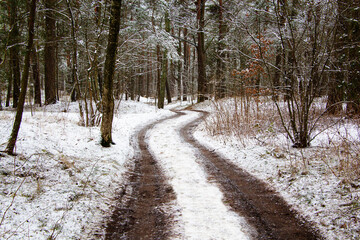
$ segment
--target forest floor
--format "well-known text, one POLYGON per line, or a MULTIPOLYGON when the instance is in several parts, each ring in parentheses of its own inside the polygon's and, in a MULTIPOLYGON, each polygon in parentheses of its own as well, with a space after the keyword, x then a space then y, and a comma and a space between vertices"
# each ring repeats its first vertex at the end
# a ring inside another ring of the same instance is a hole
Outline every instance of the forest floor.
MULTIPOLYGON (((202 112, 186 111, 182 114, 171 111, 184 109, 187 105, 178 103, 167 106, 167 110, 158 110, 144 100, 143 104, 124 100, 115 116, 113 137, 116 144, 108 149, 100 148, 98 127, 87 128, 78 126, 77 106, 62 102, 50 107, 38 108, 25 113, 16 151, 20 155, 13 157, 2 154, 0 162, 0 239, 102 239, 133 238, 140 235, 147 239, 253 239, 289 239, 286 234, 304 234, 295 239, 311 239, 315 237, 309 224, 326 239, 356 239, 359 234, 360 215, 358 206, 359 190, 355 181, 347 184, 325 171, 326 165, 321 161, 314 161, 305 174, 291 170, 304 159, 296 159, 272 146, 244 145, 233 140, 225 141, 220 137, 210 136, 204 129, 204 123, 199 122, 202 112), (283 226, 290 218, 294 225, 283 226), (263 192, 253 194, 254 187, 263 192)), ((13 111, 1 111, 0 116, 0 146, 4 149, 12 126, 13 111)), ((198 107, 211 112, 208 103, 198 107)))

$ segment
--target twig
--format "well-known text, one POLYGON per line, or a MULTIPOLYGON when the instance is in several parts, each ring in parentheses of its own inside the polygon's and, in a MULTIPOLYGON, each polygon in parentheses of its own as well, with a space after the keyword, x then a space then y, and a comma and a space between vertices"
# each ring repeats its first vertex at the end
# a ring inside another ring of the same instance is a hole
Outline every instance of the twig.
POLYGON ((85 192, 85 188, 86 188, 89 181, 89 179, 92 173, 94 168, 95 168, 95 166, 99 161, 101 159, 98 159, 93 165, 91 169, 89 174, 88 175, 86 179, 86 182, 85 183, 82 192, 83 190, 83 194, 85 192))
POLYGON ((0 226, 1 226, 9 209, 10 209, 13 204, 15 200, 15 198, 17 194, 17 192, 18 192, 25 181, 27 177, 27 175, 22 181, 16 190, 13 194, 12 200, 10 204, 6 209, 7 210, 5 210, 0 222, 0 226))

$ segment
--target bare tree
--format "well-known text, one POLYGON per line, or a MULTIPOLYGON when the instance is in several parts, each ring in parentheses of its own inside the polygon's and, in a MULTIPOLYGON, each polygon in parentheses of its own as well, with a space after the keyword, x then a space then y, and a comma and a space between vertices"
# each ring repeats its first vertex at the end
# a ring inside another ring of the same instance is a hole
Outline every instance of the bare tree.
POLYGON ((283 60, 282 73, 285 80, 284 84, 285 102, 286 110, 281 108, 276 98, 274 98, 277 108, 288 136, 295 145, 292 146, 302 148, 307 147, 314 138, 312 134, 316 126, 317 120, 314 116, 312 111, 315 98, 321 93, 321 89, 325 84, 325 72, 330 59, 330 53, 333 47, 334 26, 329 19, 335 16, 330 15, 333 11, 329 2, 309 2, 300 7, 300 2, 294 2, 291 4, 287 1, 283 0, 279 0, 275 7, 277 16, 278 34, 280 38, 283 60), (305 13, 305 17, 297 16, 294 9, 300 9, 305 13))

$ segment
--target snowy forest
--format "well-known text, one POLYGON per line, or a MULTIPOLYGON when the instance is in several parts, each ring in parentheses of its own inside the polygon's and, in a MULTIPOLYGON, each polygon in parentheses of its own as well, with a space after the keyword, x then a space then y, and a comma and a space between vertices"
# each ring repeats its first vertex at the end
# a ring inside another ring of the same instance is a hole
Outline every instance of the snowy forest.
POLYGON ((360 0, 338 0, 49 0, 6 0, 0 2, 0 239, 296 239, 359 239, 360 231, 360 0))

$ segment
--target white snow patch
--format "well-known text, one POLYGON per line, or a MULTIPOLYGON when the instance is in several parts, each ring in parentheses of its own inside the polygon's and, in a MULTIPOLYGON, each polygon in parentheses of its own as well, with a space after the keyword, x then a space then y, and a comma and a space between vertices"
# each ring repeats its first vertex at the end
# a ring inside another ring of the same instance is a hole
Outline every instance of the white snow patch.
POLYGON ((199 113, 189 112, 185 112, 188 114, 174 120, 169 120, 156 126, 148 132, 148 140, 150 148, 155 156, 159 160, 171 183, 177 196, 177 201, 179 214, 175 231, 181 236, 179 239, 202 239, 233 240, 249 239, 248 227, 244 218, 231 211, 223 202, 223 195, 215 183, 209 182, 205 173, 199 163, 200 160, 191 146, 183 142, 177 130, 188 122, 196 118, 199 113))
MULTIPOLYGON (((101 226, 104 216, 108 215, 114 202, 115 192, 123 180, 122 175, 131 164, 130 160, 134 153, 130 141, 131 136, 137 128, 157 119, 173 114, 167 110, 158 110, 153 106, 143 103, 128 101, 124 101, 115 115, 113 126, 113 139, 116 144, 109 148, 100 147, 99 140, 100 132, 98 127, 87 128, 79 126, 78 104, 63 102, 35 109, 31 112, 25 112, 23 118, 16 146, 16 153, 20 153, 17 157, 7 156, 0 156, 0 239, 47 239, 51 237, 59 239, 87 239, 96 231, 102 231, 101 226)), ((14 112, 6 111, 0 111, 0 142, 1 150, 5 149, 12 127, 14 112)))

